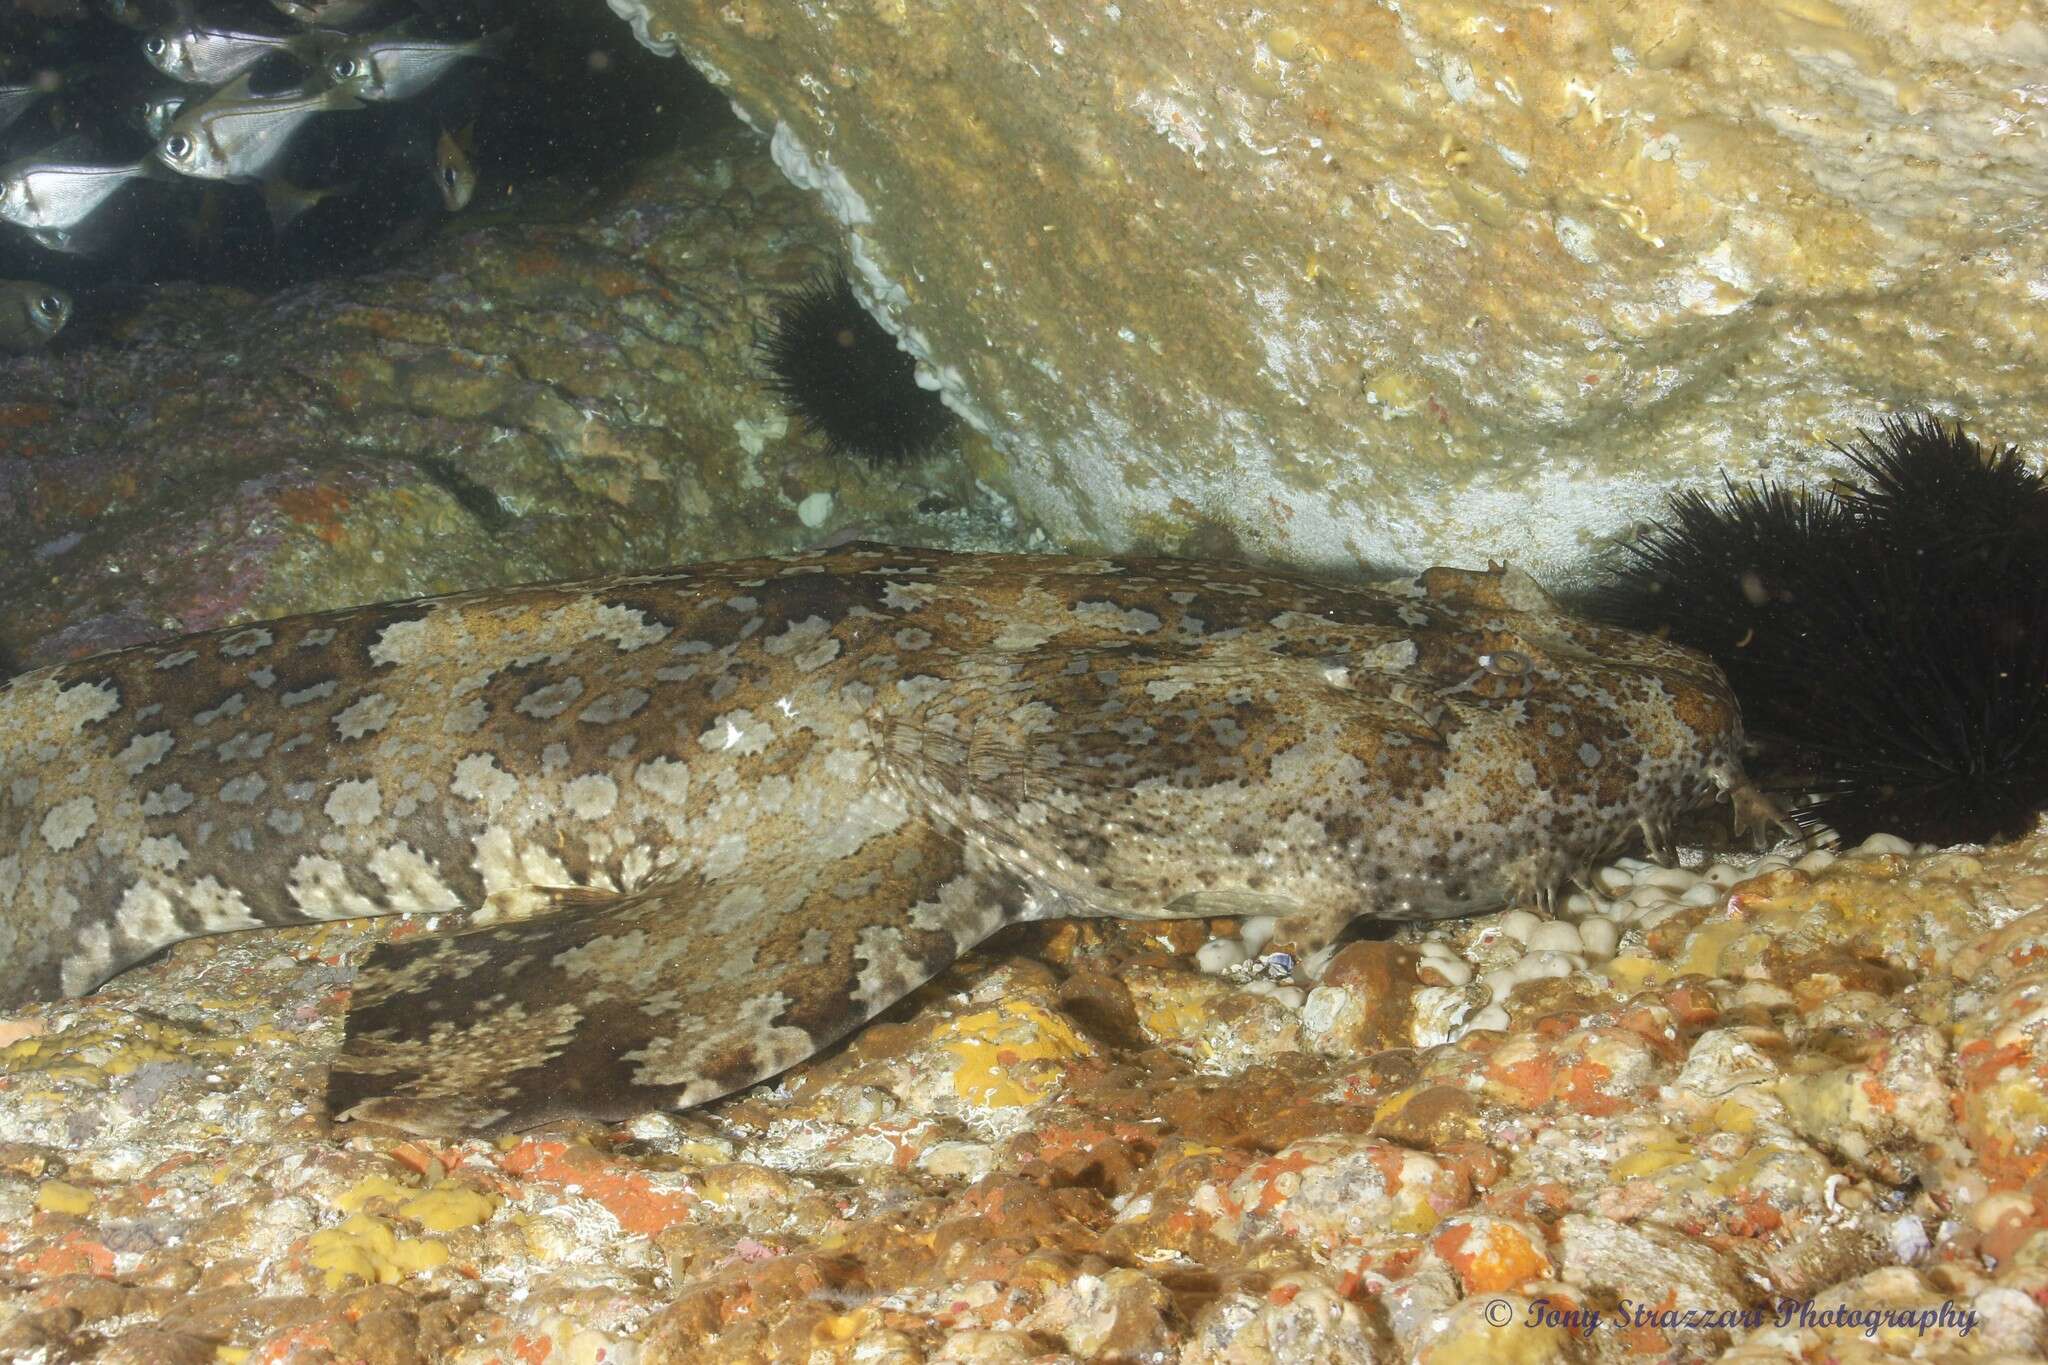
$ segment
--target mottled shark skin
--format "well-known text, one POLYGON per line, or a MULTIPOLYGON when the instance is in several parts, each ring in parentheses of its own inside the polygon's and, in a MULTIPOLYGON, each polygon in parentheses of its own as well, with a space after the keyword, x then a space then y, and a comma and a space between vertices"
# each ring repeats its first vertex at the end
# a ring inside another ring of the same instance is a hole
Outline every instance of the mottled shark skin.
POLYGON ((394 603, 215 631, 30 672, 0 689, 0 1007, 86 991, 164 946, 203 933, 369 915, 468 912, 467 929, 381 945, 361 965, 329 1091, 330 1112, 433 1133, 512 1131, 568 1114, 608 1119, 704 1102, 774 1074, 843 1037, 1007 922, 1067 915, 1161 917, 1278 909, 1323 934, 1360 915, 1407 919, 1469 914, 1554 887, 1642 830, 1661 849, 1669 819, 1715 790, 1740 790, 1740 718, 1711 662, 1676 645, 1566 617, 1523 574, 1433 569, 1408 584, 1362 588, 1236 565, 969 554, 859 544, 823 552, 394 603))

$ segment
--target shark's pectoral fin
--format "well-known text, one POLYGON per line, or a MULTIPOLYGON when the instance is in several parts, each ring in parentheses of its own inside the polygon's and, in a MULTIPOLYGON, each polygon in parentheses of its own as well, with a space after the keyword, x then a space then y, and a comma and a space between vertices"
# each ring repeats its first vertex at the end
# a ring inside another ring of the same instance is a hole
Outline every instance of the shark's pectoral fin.
POLYGON ((1025 907, 1016 883, 970 866, 958 843, 915 820, 840 858, 751 869, 747 880, 684 880, 642 890, 540 917, 376 947, 358 972, 343 1049, 329 1073, 328 1110, 337 1117, 375 1120, 424 1134, 507 1133, 561 1117, 616 1118, 703 1103, 774 1075, 837 1040, 920 985, 1025 907))

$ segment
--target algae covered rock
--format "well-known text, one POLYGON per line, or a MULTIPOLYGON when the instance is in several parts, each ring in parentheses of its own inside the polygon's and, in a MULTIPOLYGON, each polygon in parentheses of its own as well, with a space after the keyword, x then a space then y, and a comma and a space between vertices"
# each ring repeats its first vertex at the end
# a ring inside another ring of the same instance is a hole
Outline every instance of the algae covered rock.
POLYGON ((816 207, 777 174, 756 137, 736 126, 641 167, 623 190, 556 221, 459 220, 396 264, 265 294, 189 283, 169 285, 75 344, 0 361, 0 585, 8 604, 0 647, 19 668, 242 620, 430 593, 783 550, 845 536, 1021 548, 1026 536, 1013 511, 976 481, 954 437, 921 461, 882 471, 841 457, 790 421, 755 349, 780 296, 830 268, 836 256, 816 207))
POLYGON ((2046 246, 2030 225, 2048 174, 2033 93, 2048 62, 2048 8, 2025 4, 1800 0, 1746 7, 1605 0, 1514 7, 1295 0, 1257 7, 1060 0, 994 8, 912 0, 826 0, 795 7, 740 0, 611 0, 651 47, 685 55, 772 138, 777 161, 840 219, 870 290, 943 388, 1000 445, 1017 498, 1059 541, 1315 564, 1477 562, 1500 555, 1561 586, 1590 545, 1658 507, 1661 492, 1714 470, 1820 476, 1815 452, 1891 406, 1949 402, 2003 438, 2037 446, 2048 425, 2036 378, 2046 246))

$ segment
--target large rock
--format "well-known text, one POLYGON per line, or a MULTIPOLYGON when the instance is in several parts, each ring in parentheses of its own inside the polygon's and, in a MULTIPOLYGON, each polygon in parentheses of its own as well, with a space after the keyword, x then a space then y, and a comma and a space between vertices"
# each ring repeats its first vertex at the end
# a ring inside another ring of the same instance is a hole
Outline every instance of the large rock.
POLYGON ((1818 477, 1832 458, 1819 448, 1890 407, 1932 401, 1975 418, 1985 434, 2034 444, 2048 431, 2036 366, 2047 255, 2033 224, 2048 174, 2037 93, 2048 62, 2048 7, 2036 0, 1786 0, 1761 6, 1597 0, 1503 8, 1291 0, 1255 7, 1066 0, 983 7, 926 0, 610 0, 650 47, 683 53, 772 138, 779 164, 839 216, 873 296, 962 409, 998 442, 1023 505, 1062 540, 1328 564, 1470 562, 1505 554, 1553 582, 1580 572, 1587 547, 1714 469, 1818 477))

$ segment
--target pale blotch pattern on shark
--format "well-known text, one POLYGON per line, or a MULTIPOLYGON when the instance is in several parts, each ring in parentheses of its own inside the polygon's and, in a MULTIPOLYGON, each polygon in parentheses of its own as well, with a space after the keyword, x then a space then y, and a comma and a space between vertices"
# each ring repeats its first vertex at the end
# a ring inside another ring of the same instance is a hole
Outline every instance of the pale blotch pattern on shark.
POLYGON ((217 931, 367 915, 470 912, 459 931, 379 946, 361 965, 328 1095, 332 1112, 432 1133, 509 1131, 568 1114, 610 1118, 706 1101, 780 1072, 873 1018, 1004 923, 1065 915, 1168 917, 1271 909, 1325 936, 1353 917, 1430 918, 1490 910, 1516 895, 1544 895, 1639 831, 1662 850, 1672 817, 1716 790, 1742 792, 1740 718, 1720 672, 1687 649, 1567 617, 1523 574, 1435 569, 1401 585, 1346 586, 1237 565, 968 554, 861 545, 814 553, 476 593, 268 621, 38 670, 0 688, 0 1007, 88 990, 170 942, 217 931))

